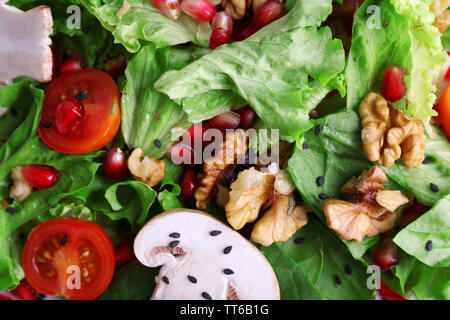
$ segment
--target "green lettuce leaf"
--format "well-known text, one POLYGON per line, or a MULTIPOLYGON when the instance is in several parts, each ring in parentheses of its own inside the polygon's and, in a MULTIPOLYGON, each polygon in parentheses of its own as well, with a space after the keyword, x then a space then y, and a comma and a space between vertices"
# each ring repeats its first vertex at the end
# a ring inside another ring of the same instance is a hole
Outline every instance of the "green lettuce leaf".
MULTIPOLYGON (((323 201, 319 199, 319 193, 325 193, 331 198, 342 198, 340 188, 354 176, 359 176, 365 170, 378 163, 371 163, 367 158, 362 148, 360 119, 357 113, 347 109, 336 112, 320 119, 313 121, 316 126, 320 125, 322 129, 321 135, 316 135, 314 130, 308 131, 305 135, 304 143, 309 147, 305 149, 296 149, 289 162, 288 170, 304 200, 319 216, 324 222, 325 220, 321 207, 323 201), (325 179, 322 186, 317 186, 316 180, 320 175, 325 179)), ((440 150, 436 150, 429 136, 425 150, 425 154, 436 160, 434 162, 420 165, 418 168, 410 169, 405 168, 399 161, 390 168, 382 167, 389 179, 385 186, 388 189, 400 190, 405 195, 411 192, 417 197, 420 202, 426 205, 431 205, 449 192, 450 182, 450 168, 448 160, 442 163, 437 161, 442 155, 440 150), (432 182, 438 184, 440 191, 435 193, 429 188, 432 182)), ((361 258, 367 249, 378 241, 378 237, 366 238, 360 243, 352 241, 344 241, 355 258, 361 258)))
POLYGON ((345 56, 341 41, 332 38, 330 28, 317 28, 331 12, 331 0, 321 0, 317 1, 297 1, 292 9, 282 18, 262 29, 246 40, 221 46, 178 71, 168 71, 154 84, 157 89, 180 102, 191 119, 201 120, 200 114, 193 110, 192 103, 188 102, 189 108, 184 108, 186 98, 191 99, 199 95, 206 95, 202 103, 201 97, 197 97, 197 102, 201 105, 200 109, 209 117, 224 111, 227 103, 235 101, 237 95, 245 99, 270 128, 280 128, 280 136, 290 136, 299 141, 303 133, 312 126, 307 113, 316 105, 309 100, 319 92, 325 91, 324 97, 328 91, 337 88, 344 92, 343 79, 336 81, 345 66, 345 56), (224 95, 219 104, 213 102, 213 109, 208 105, 205 113, 205 104, 211 102, 211 96, 224 95))
POLYGON ((422 262, 430 266, 445 267, 450 267, 450 195, 448 195, 440 200, 427 212, 422 215, 416 220, 404 228, 395 236, 394 241, 399 247, 422 262), (425 248, 428 241, 432 241, 434 248, 430 251, 425 248))
POLYGON ((260 247, 261 250, 272 265, 279 281, 282 299, 303 299, 307 300, 316 299, 375 299, 375 294, 373 290, 369 290, 366 284, 368 275, 364 264, 354 259, 339 240, 335 238, 321 222, 310 216, 308 224, 302 228, 290 239, 282 243, 276 243, 268 247, 260 247), (304 238, 303 244, 296 244, 294 240, 304 238), (335 279, 337 275, 342 281, 341 285, 337 285, 335 279), (351 268, 351 275, 346 273, 346 269, 351 268))
POLYGON ((126 82, 123 89, 122 102, 122 133, 126 143, 131 148, 138 147, 144 149, 146 155, 161 158, 169 149, 172 144, 191 124, 188 120, 186 114, 179 105, 154 88, 154 83, 165 70, 179 69, 185 66, 191 59, 191 52, 186 49, 177 49, 167 48, 156 49, 154 45, 145 45, 129 62, 125 72, 126 82), (161 142, 161 148, 157 147, 155 143, 156 138, 161 142), (178 134, 172 134, 172 128, 179 128, 178 134))
POLYGON ((130 52, 136 53, 145 43, 150 42, 154 44, 158 47, 166 47, 189 42, 193 42, 198 45, 208 47, 210 35, 212 31, 208 22, 199 22, 183 13, 177 20, 170 19, 155 6, 152 1, 140 0, 126 0, 131 8, 120 17, 117 16, 117 12, 121 9, 124 2, 123 0, 104 0, 101 6, 96 3, 86 0, 80 0, 92 14, 97 17, 105 29, 111 32, 114 37, 116 43, 120 43, 130 52))

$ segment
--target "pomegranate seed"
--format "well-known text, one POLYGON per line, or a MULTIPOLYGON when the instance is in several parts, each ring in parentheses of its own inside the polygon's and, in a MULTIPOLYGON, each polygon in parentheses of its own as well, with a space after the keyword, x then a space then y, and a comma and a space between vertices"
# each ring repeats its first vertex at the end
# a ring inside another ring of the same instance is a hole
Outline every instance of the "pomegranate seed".
POLYGON ((153 0, 154 4, 166 15, 170 18, 173 19, 178 19, 181 13, 180 6, 180 4, 178 0, 153 0))
POLYGON ((212 127, 207 123, 209 122, 203 122, 192 125, 180 139, 183 143, 188 144, 193 148, 195 148, 195 144, 197 143, 201 143, 203 148, 210 143, 210 141, 206 141, 204 138, 206 131, 210 129, 212 127))
POLYGON ((16 300, 14 296, 13 298, 13 295, 9 294, 6 294, 2 292, 0 292, 0 301, 3 300, 16 300))
POLYGON ((230 15, 225 11, 221 11, 216 14, 214 18, 211 22, 211 27, 214 29, 219 29, 224 30, 227 34, 231 35, 231 34, 233 30, 233 21, 230 15))
POLYGON ((406 227, 409 224, 414 221, 418 218, 424 213, 430 210, 430 207, 422 205, 415 199, 413 203, 410 207, 405 209, 402 213, 402 217, 401 217, 399 225, 402 227, 406 227))
POLYGON ((55 124, 58 131, 64 134, 74 129, 81 119, 85 118, 85 110, 81 101, 75 98, 68 98, 61 101, 56 108, 55 113, 55 124))
POLYGON ((381 95, 387 100, 391 102, 395 102, 402 99, 405 96, 407 89, 404 79, 405 72, 403 68, 396 66, 391 66, 387 68, 382 84, 381 89, 381 95))
POLYGON ((20 283, 11 293, 19 297, 23 300, 38 300, 38 294, 36 290, 30 286, 26 280, 22 280, 20 283))
POLYGON ((184 176, 180 184, 181 191, 180 195, 181 199, 186 200, 190 200, 194 198, 195 189, 197 188, 198 184, 197 178, 195 173, 194 170, 190 169, 186 171, 184 176))
POLYGON ((61 62, 59 66, 59 74, 62 74, 66 72, 71 72, 85 68, 85 64, 84 62, 81 58, 77 57, 71 57, 67 58, 62 61, 61 62))
POLYGON ((49 188, 55 185, 59 181, 60 173, 54 167, 45 165, 37 164, 31 164, 25 166, 22 172, 25 179, 34 187, 40 190, 49 188))
POLYGON ((199 21, 203 22, 207 22, 212 20, 216 14, 216 10, 214 6, 207 0, 183 0, 181 4, 181 10, 190 16, 199 21))
POLYGON ((258 8, 254 15, 253 20, 254 24, 259 27, 263 27, 271 23, 284 15, 286 11, 281 1, 275 0, 270 0, 258 8))
POLYGON ((241 41, 246 39, 251 36, 255 33, 260 29, 259 27, 250 23, 248 24, 246 24, 241 27, 237 29, 233 37, 235 41, 241 41))
POLYGON ((220 115, 216 116, 209 120, 209 123, 212 127, 223 130, 228 129, 235 129, 239 126, 240 122, 240 115, 237 113, 232 111, 228 111, 220 115))
POLYGON ((195 162, 194 153, 194 149, 190 146, 184 143, 176 143, 171 146, 171 147, 168 152, 168 157, 176 164, 180 164, 189 167, 191 167, 195 165, 194 160, 195 162))
POLYGON ((212 32, 209 45, 211 49, 215 49, 219 46, 230 42, 231 35, 226 33, 224 30, 220 29, 214 29, 212 32))
POLYGON ((120 243, 115 250, 115 259, 116 267, 126 264, 134 260, 135 256, 133 250, 133 242, 129 239, 127 239, 120 243))
POLYGON ((248 105, 247 105, 235 111, 239 114, 240 118, 240 122, 239 127, 243 129, 247 129, 251 127, 255 121, 256 115, 255 111, 248 105))
POLYGON ((379 296, 383 299, 388 300, 408 300, 406 299, 389 288, 381 278, 380 290, 379 288, 378 292, 379 296))
POLYGON ((111 179, 120 179, 124 178, 127 174, 126 155, 120 148, 116 147, 109 150, 107 154, 105 164, 104 171, 106 176, 111 179))
POLYGON ((398 264, 398 251, 396 245, 391 238, 387 238, 377 246, 374 251, 372 255, 372 262, 379 266, 382 271, 387 271, 393 266, 398 264))

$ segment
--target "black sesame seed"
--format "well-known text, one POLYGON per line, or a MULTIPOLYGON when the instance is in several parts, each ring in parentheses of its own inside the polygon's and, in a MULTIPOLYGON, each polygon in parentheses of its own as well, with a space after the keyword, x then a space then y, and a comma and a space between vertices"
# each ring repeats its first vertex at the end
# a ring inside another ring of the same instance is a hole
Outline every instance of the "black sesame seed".
POLYGON ((15 108, 11 108, 10 111, 10 115, 11 113, 12 117, 16 117, 18 114, 16 109, 15 108))
POLYGON ((431 162, 432 160, 432 158, 430 157, 425 157, 425 158, 422 163, 423 164, 427 164, 431 162))
POLYGON ((188 277, 189 281, 193 283, 197 283, 197 279, 194 277, 190 275, 186 276, 188 277))
POLYGON ((321 134, 322 130, 322 126, 319 124, 315 129, 315 135, 318 136, 321 134))
POLYGON ((345 272, 347 275, 351 275, 352 273, 352 268, 350 266, 346 265, 345 268, 345 272))
POLYGON ((10 197, 9 196, 6 200, 8 204, 12 204, 14 201, 14 199, 10 197))
POLYGON ((74 97, 79 100, 84 100, 88 98, 89 97, 88 94, 82 93, 84 92, 80 92, 74 97))
POLYGON ((234 274, 233 270, 227 268, 223 270, 224 274, 229 275, 230 275, 234 274))
POLYGON ((324 200, 329 198, 330 197, 326 194, 324 193, 320 193, 322 194, 319 194, 319 199, 324 200))
POLYGON ((317 177, 316 182, 317 186, 319 186, 319 187, 323 185, 324 179, 322 176, 318 176, 320 177, 317 177))
POLYGON ((162 279, 166 284, 169 284, 169 280, 167 276, 163 276, 162 279))
POLYGON ((162 145, 160 140, 156 139, 155 139, 154 143, 157 148, 161 148, 162 145))
POLYGON ((303 143, 302 146, 303 149, 309 149, 309 145, 305 143, 303 143))
POLYGON ((51 128, 52 126, 52 122, 48 121, 41 124, 41 126, 45 128, 51 128))
POLYGON ((6 210, 7 212, 12 214, 18 212, 18 209, 13 207, 7 207, 6 210))
POLYGON ((335 282, 337 285, 341 285, 342 283, 342 282, 341 278, 337 275, 335 275, 334 280, 335 278, 335 282))
POLYGON ((304 243, 306 239, 305 237, 298 237, 300 238, 296 238, 294 241, 294 243, 298 245, 304 243))
POLYGON ((232 248, 232 246, 228 246, 224 248, 223 253, 225 254, 229 254, 231 252, 232 248))
POLYGON ((427 251, 431 251, 433 248, 433 243, 430 239, 429 241, 427 241, 426 245, 426 249, 427 251))
POLYGON ((180 238, 180 234, 176 232, 169 234, 169 237, 174 238, 180 238))
POLYGON ((212 236, 216 236, 222 233, 222 232, 218 230, 214 230, 210 232, 211 237, 212 236))
POLYGON ((202 292, 202 297, 207 300, 212 300, 212 297, 206 292, 202 292))
POLYGON ((61 245, 64 246, 66 245, 68 239, 67 235, 64 235, 61 239, 61 245))
POLYGON ((433 192, 437 193, 435 192, 439 192, 439 188, 436 184, 432 183, 430 183, 430 188, 433 192))
POLYGON ((177 240, 175 241, 173 241, 169 243, 169 246, 172 248, 174 248, 181 242, 177 240))

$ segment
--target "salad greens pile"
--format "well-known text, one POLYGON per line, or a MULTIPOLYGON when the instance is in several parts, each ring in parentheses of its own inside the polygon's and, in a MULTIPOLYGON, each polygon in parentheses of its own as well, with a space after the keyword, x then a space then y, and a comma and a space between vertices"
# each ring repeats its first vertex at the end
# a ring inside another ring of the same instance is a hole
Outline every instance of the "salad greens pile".
MULTIPOLYGON (((367 159, 362 147, 360 119, 357 112, 361 100, 371 91, 379 91, 386 67, 394 65, 407 69, 407 96, 392 106, 427 122, 436 114, 432 106, 436 103, 432 74, 447 58, 444 50, 450 50, 450 30, 441 35, 433 25, 434 16, 429 9, 432 0, 366 0, 354 13, 352 43, 348 52, 327 22, 333 8, 333 0, 288 0, 285 5, 287 14, 246 39, 221 46, 214 50, 208 48, 212 30, 209 23, 199 22, 184 14, 177 20, 170 19, 148 0, 125 0, 129 6, 124 10, 124 0, 10 0, 8 4, 26 10, 45 3, 52 8, 54 23, 53 39, 56 45, 83 58, 88 67, 101 69, 109 58, 123 54, 128 62, 125 73, 118 81, 122 94, 121 102, 122 112, 121 132, 107 147, 142 148, 148 156, 163 158, 173 143, 193 124, 248 104, 256 111, 260 128, 279 129, 281 138, 296 146, 287 168, 303 200, 311 209, 308 223, 287 241, 260 248, 273 267, 279 282, 282 299, 374 299, 376 288, 366 286, 371 252, 382 239, 380 235, 359 242, 342 240, 327 227, 319 193, 325 193, 331 198, 343 198, 339 190, 349 179, 375 164, 367 159), (80 5, 82 29, 69 29, 66 24, 68 5, 80 5), (312 120, 309 113, 316 108, 321 116, 312 120), (323 186, 316 185, 317 176, 323 176, 323 186), (335 89, 339 93, 332 98, 326 97, 335 89), (155 146, 155 138, 161 142, 161 147, 155 146)), ((40 139, 37 132, 46 86, 24 78, 0 89, 0 105, 11 107, 15 110, 0 119, 0 201, 8 198, 11 168, 37 162, 54 166, 62 175, 56 187, 35 192, 22 203, 15 201, 12 207, 18 210, 11 214, 0 206, 0 291, 16 287, 24 276, 21 264, 21 253, 28 231, 39 223, 55 217, 70 215, 92 220, 104 227, 116 245, 123 238, 134 235, 147 220, 164 210, 194 206, 179 199, 180 183, 184 169, 165 158, 166 174, 162 182, 153 188, 132 178, 119 181, 105 178, 100 160, 105 150, 82 155, 66 155, 49 149, 40 139)), ((408 298, 431 299, 450 299, 450 144, 444 132, 432 125, 427 125, 425 155, 430 161, 412 169, 405 168, 400 161, 390 168, 382 168, 390 180, 384 185, 388 189, 397 190, 432 208, 396 234, 393 241, 399 248, 399 264, 382 274, 383 280, 395 291, 408 298), (425 242, 433 240, 434 248, 431 252, 425 249, 425 242), (439 185, 438 193, 430 190, 430 182, 439 185)), ((118 268, 111 284, 99 299, 148 299, 151 294, 155 270, 132 264, 118 268)), ((226 220, 224 210, 213 203, 207 211, 222 220, 226 220)))

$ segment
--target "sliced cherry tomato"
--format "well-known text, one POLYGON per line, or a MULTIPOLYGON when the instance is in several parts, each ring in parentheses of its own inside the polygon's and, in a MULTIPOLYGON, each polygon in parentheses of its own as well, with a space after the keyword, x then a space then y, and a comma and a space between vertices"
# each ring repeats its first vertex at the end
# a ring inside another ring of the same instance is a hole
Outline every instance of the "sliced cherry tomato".
POLYGON ((439 118, 442 125, 446 133, 448 138, 450 139, 450 86, 448 86, 443 95, 440 101, 439 110, 439 118))
POLYGON ((96 298, 106 289, 112 278, 115 267, 115 257, 114 248, 106 232, 96 223, 82 219, 70 217, 63 217, 54 219, 40 224, 31 231, 23 251, 22 262, 25 275, 30 285, 41 293, 51 295, 61 295, 72 300, 87 300, 96 298))
POLYGON ((46 93, 40 125, 38 131, 41 138, 47 146, 57 151, 70 154, 83 154, 95 151, 103 147, 113 139, 119 128, 121 119, 120 98, 120 92, 115 82, 110 75, 102 71, 94 69, 83 69, 63 74, 51 83, 46 93), (75 98, 81 101, 84 111, 83 117, 73 123, 73 127, 61 132, 55 124, 58 107, 62 101, 68 98, 75 98))

